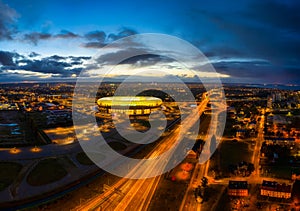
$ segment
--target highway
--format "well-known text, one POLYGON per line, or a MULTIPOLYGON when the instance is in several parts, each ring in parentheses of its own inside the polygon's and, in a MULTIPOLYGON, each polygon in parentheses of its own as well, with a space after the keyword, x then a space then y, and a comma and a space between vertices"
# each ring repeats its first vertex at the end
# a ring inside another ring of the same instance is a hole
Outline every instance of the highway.
MULTIPOLYGON (((202 162, 197 164, 194 171, 191 179, 182 202, 179 210, 181 211, 192 210, 197 210, 197 211, 201 210, 201 203, 197 202, 194 195, 194 191, 197 186, 201 184, 201 180, 204 176, 207 177, 208 170, 210 162, 210 161, 209 157, 206 162, 202 163, 202 162)), ((204 140, 205 140, 205 145, 201 154, 204 153, 205 155, 204 157, 210 156, 210 145, 212 137, 215 136, 217 142, 221 141, 222 135, 223 134, 217 134, 217 131, 219 122, 218 118, 220 113, 226 111, 226 104, 221 100, 219 101, 211 102, 211 106, 215 108, 216 110, 214 115, 212 115, 208 133, 207 134, 204 140)), ((222 97, 221 95, 220 98, 222 97)))
MULTIPOLYGON (((113 185, 107 189, 104 193, 97 196, 98 197, 93 198, 82 204, 74 210, 147 210, 147 209, 159 182, 161 176, 145 179, 133 180, 135 179, 128 179, 136 173, 141 173, 135 170, 139 168, 139 165, 143 165, 145 163, 141 161, 138 165, 129 172, 128 177, 123 178, 113 185)), ((203 97, 203 101, 198 105, 198 109, 194 109, 194 111, 188 115, 185 119, 182 120, 180 125, 174 130, 157 145, 145 158, 149 159, 153 159, 164 152, 169 151, 166 155, 166 162, 159 163, 159 165, 149 165, 147 171, 143 172, 143 176, 147 177, 151 171, 159 169, 162 170, 164 169, 167 163, 167 159, 170 154, 174 150, 168 150, 171 148, 175 150, 181 139, 182 134, 186 134, 192 126, 193 127, 196 122, 204 111, 206 107, 208 102, 208 98, 203 97)), ((203 96, 204 96, 208 93, 204 93, 203 96)))

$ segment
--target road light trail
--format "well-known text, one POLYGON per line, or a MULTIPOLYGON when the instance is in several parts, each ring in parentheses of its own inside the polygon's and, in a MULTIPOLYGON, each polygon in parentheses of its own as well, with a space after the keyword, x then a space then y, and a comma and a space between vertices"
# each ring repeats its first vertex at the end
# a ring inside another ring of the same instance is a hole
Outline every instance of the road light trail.
POLYGON ((254 152, 252 158, 252 162, 254 165, 255 170, 257 178, 258 177, 260 176, 259 168, 260 152, 260 151, 262 144, 264 140, 264 118, 265 118, 264 114, 264 110, 262 111, 261 120, 260 118, 258 133, 255 147, 254 152))
MULTIPOLYGON (((138 204, 140 209, 146 210, 153 195, 161 176, 151 178, 136 180, 125 178, 121 179, 116 183, 108 190, 102 194, 88 201, 75 209, 76 210, 92 210, 96 209, 105 210, 126 210, 127 208, 132 207, 133 201, 134 199, 134 204, 138 204), (118 201, 117 205, 109 203, 112 200, 104 200, 108 198, 118 201), (140 191, 144 194, 139 195, 140 191), (119 193, 115 193, 117 189, 119 193)), ((171 146, 175 149, 179 142, 180 138, 179 136, 186 133, 195 123, 199 118, 204 111, 208 103, 208 99, 204 98, 204 100, 199 104, 197 109, 182 121, 181 124, 185 127, 180 127, 176 129, 167 137, 162 140, 161 144, 160 144, 145 158, 154 158, 162 153, 167 151, 171 146)), ((144 172, 145 176, 152 170, 159 168, 162 170, 164 169, 167 163, 159 163, 159 166, 149 166, 148 171, 144 172)), ((134 175, 138 167, 144 163, 139 161, 139 164, 134 167, 128 175, 134 175)), ((206 92, 202 95, 205 96, 206 92)))
MULTIPOLYGON (((139 190, 143 189, 145 181, 146 180, 141 180, 137 182, 136 182, 132 188, 130 192, 132 192, 132 194, 127 194, 119 205, 118 204, 117 210, 125 210, 128 205, 129 205, 131 201, 135 199, 135 203, 133 204, 139 204, 139 207, 144 207, 145 203, 146 199, 145 201, 146 196, 142 197, 141 197, 137 195, 138 191, 139 190), (144 203, 136 203, 137 199, 141 200, 139 201, 144 201, 144 203)), ((195 118, 195 114, 192 114, 182 122, 182 125, 185 125, 185 129, 188 130, 188 128, 192 127, 195 121, 198 117, 195 118), (194 120, 194 121, 191 120, 195 119, 194 120)), ((174 133, 170 136, 167 138, 171 141, 168 142, 175 143, 178 138, 178 137, 180 130, 176 129, 174 133)), ((161 149, 156 150, 152 155, 151 153, 150 159, 154 154, 154 158, 156 155, 156 153, 160 153, 164 151, 169 148, 169 143, 164 143, 165 147, 161 147, 163 148, 161 149)), ((156 187, 158 183, 160 178, 159 179, 155 178, 151 178, 150 184, 147 186, 156 187)), ((207 101, 205 101, 201 104, 202 112, 203 112, 206 106, 207 101)), ((166 164, 162 164, 160 168, 164 168, 166 164)), ((157 166, 153 166, 153 168, 157 168, 157 166)))
MULTIPOLYGON (((198 186, 202 177, 207 176, 210 160, 208 159, 205 163, 201 164, 200 163, 196 164, 196 166, 189 184, 185 194, 179 210, 181 211, 190 210, 201 210, 201 203, 197 202, 194 196, 194 193, 195 183, 197 187, 198 186)), ((217 134, 218 128, 218 123, 217 125, 219 113, 226 111, 226 104, 220 100, 220 102, 214 102, 211 107, 217 108, 217 110, 212 117, 209 128, 209 130, 204 140, 206 140, 205 142, 205 146, 202 152, 203 153, 211 154, 210 149, 210 141, 215 134, 217 142, 221 141, 222 134, 217 134)), ((222 99, 222 96, 219 97, 222 99)))

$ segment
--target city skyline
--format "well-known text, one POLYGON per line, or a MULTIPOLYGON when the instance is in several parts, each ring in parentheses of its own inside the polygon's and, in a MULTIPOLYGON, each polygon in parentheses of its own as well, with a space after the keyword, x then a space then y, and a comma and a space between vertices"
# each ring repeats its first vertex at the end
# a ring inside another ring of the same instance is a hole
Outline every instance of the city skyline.
POLYGON ((300 146, 300 91, 276 88, 260 87, 238 84, 224 84, 224 92, 215 88, 207 91, 203 85, 188 83, 186 89, 178 83, 128 83, 126 87, 119 83, 103 83, 99 88, 95 97, 86 100, 84 96, 94 96, 92 84, 81 84, 82 93, 74 94, 75 83, 60 82, 58 83, 34 83, 0 84, 0 129, 1 147, 0 202, 0 207, 5 210, 29 209, 64 210, 128 210, 270 210, 281 208, 288 210, 298 210, 299 206, 300 146), (133 91, 153 85, 161 85, 159 90, 146 89, 137 96, 128 94, 133 91), (124 96, 116 96, 119 89, 123 90, 124 96), (187 98, 190 91, 194 100, 187 98), (220 100, 226 96, 226 103, 220 100))
MULTIPOLYGON (((147 1, 142 4, 135 1, 120 2, 46 1, 28 1, 22 4, 18 1, 1 0, 0 5, 0 68, 1 82, 47 81, 74 80, 82 69, 86 68, 90 58, 100 54, 105 58, 114 54, 123 53, 124 45, 112 51, 102 51, 102 47, 114 41, 127 36, 143 33, 162 33, 178 37, 191 43, 204 53, 215 68, 223 82, 266 83, 299 84, 299 58, 300 28, 299 3, 295 1, 241 1, 231 5, 223 1, 214 2, 190 1, 166 1, 162 3, 155 1, 147 1)), ((170 60, 156 56, 147 56, 131 60, 124 64, 117 75, 111 75, 115 79, 121 79, 134 73, 137 64, 145 68, 155 67, 162 68, 169 68, 170 73, 179 77, 184 80, 191 81, 193 76, 188 74, 170 60)), ((137 42, 131 48, 140 51, 143 43, 137 42)))

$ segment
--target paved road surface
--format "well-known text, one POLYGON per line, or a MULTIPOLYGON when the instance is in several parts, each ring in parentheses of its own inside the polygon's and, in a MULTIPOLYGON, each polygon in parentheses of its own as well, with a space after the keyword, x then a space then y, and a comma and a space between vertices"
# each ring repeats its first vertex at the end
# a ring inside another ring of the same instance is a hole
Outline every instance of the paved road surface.
MULTIPOLYGON (((151 199, 152 198, 158 184, 161 176, 156 177, 147 179, 132 180, 134 179, 123 178, 113 185, 106 191, 102 194, 88 201, 75 209, 76 210, 147 210, 151 199)), ((196 109, 182 121, 180 126, 173 131, 170 135, 164 138, 161 142, 146 158, 154 158, 161 154, 162 152, 166 152, 171 147, 176 149, 176 145, 178 145, 178 139, 180 142, 180 134, 186 134, 199 118, 204 111, 208 103, 208 99, 204 98, 204 100, 198 105, 198 109, 196 109)), ((157 170, 158 168, 162 170, 164 169, 167 163, 160 163, 159 166, 149 166, 144 174, 145 176, 150 174, 148 173, 154 170, 153 169, 157 170)), ((140 162, 129 174, 130 176, 134 175, 136 171, 143 162, 140 162)))

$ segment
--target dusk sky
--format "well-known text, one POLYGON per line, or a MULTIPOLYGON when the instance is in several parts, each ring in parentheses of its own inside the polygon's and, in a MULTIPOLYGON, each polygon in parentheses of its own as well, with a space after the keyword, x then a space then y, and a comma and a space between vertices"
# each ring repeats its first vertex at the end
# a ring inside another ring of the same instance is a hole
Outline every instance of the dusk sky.
MULTIPOLYGON (((120 38, 141 33, 162 33, 179 37, 193 44, 207 56, 224 82, 277 83, 283 83, 300 84, 300 1, 256 0, 226 1, 170 1, 116 1, 42 0, 0 0, 0 82, 31 81, 46 81, 76 78, 91 57, 100 52, 102 47, 120 38)), ((130 66, 142 61, 145 69, 148 65, 155 65, 156 57, 142 57, 131 61, 130 66)), ((121 46, 114 53, 125 50, 121 46)), ((185 73, 174 72, 182 77, 185 73)), ((111 52, 102 52, 102 56, 111 52)))

